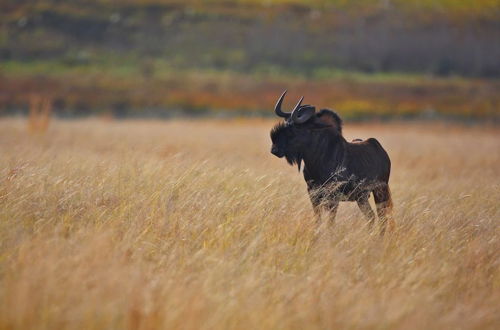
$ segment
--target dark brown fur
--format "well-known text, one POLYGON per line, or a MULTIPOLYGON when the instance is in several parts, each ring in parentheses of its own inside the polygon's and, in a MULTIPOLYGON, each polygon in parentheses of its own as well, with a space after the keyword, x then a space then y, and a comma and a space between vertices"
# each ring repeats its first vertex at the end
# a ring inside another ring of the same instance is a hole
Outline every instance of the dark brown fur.
POLYGON ((390 174, 391 163, 388 155, 379 142, 373 138, 363 141, 358 139, 348 143, 342 135, 342 122, 339 116, 331 110, 324 109, 314 115, 306 122, 302 124, 297 124, 288 119, 274 127, 271 132, 271 138, 273 142, 272 153, 278 157, 285 157, 289 164, 297 164, 300 171, 302 161, 304 165, 303 173, 314 210, 319 215, 322 209, 330 212, 330 219, 334 219, 340 201, 356 201, 359 207, 371 225, 374 221, 375 215, 368 201, 370 193, 373 193, 383 233, 392 209, 392 200, 388 183, 390 174))

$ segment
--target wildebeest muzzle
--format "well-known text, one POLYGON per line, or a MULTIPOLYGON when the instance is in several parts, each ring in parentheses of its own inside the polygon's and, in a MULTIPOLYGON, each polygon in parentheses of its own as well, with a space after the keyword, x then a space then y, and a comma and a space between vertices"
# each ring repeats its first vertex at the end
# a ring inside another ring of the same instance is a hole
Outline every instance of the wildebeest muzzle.
POLYGON ((271 149, 271 153, 279 158, 281 158, 285 155, 284 154, 278 147, 273 145, 271 149))

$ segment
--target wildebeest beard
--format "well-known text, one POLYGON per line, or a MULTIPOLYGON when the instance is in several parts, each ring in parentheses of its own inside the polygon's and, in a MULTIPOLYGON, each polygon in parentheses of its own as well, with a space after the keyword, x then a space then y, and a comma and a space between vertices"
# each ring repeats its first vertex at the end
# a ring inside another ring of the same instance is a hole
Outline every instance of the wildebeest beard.
POLYGON ((302 161, 303 159, 302 155, 298 152, 290 152, 286 151, 285 153, 285 157, 288 163, 292 166, 296 164, 297 164, 299 172, 300 172, 301 168, 302 161))

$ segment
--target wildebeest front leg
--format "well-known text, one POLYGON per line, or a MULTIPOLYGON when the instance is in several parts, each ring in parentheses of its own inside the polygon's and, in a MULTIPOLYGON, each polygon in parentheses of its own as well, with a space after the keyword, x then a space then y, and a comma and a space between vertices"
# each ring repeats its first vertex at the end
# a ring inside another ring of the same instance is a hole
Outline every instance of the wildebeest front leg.
POLYGON ((372 209, 370 205, 368 200, 369 198, 369 192, 368 194, 364 194, 362 197, 357 200, 357 203, 364 216, 365 216, 368 221, 370 228, 372 227, 375 219, 375 214, 372 209))
POLYGON ((308 184, 308 191, 311 202, 315 215, 316 222, 318 225, 321 221, 321 203, 322 197, 318 190, 313 186, 308 184))
POLYGON ((339 203, 339 201, 335 200, 331 200, 330 202, 329 200, 326 206, 326 209, 328 213, 328 217, 330 225, 331 223, 332 225, 334 221, 336 216, 339 203))
POLYGON ((326 212, 328 215, 329 223, 333 223, 334 219, 335 219, 339 202, 337 199, 332 199, 332 197, 319 190, 312 188, 308 188, 310 198, 315 214, 317 224, 320 225, 321 221, 322 214, 326 212))
POLYGON ((316 196, 311 196, 311 201, 315 215, 316 224, 319 225, 321 224, 321 220, 322 212, 324 209, 324 208, 321 202, 321 199, 316 196))

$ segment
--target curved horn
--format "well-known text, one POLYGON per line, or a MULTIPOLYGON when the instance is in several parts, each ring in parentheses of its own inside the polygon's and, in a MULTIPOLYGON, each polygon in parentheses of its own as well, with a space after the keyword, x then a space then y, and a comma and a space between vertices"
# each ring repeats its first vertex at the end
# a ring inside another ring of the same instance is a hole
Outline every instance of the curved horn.
POLYGON ((293 116, 293 112, 294 112, 300 108, 303 100, 304 98, 304 96, 302 96, 300 100, 298 102, 294 108, 291 113, 292 113, 293 116))
POLYGON ((285 94, 286 96, 287 90, 285 90, 280 97, 277 102, 275 106, 275 112, 277 116, 281 117, 286 118, 290 117, 291 113, 286 113, 281 110, 281 107, 285 94))
POLYGON ((313 106, 304 106, 292 112, 291 118, 294 123, 299 124, 305 123, 308 120, 315 114, 315 107, 313 106))

